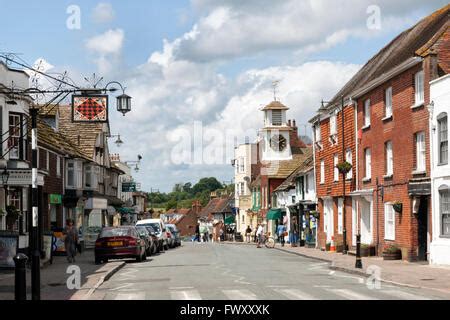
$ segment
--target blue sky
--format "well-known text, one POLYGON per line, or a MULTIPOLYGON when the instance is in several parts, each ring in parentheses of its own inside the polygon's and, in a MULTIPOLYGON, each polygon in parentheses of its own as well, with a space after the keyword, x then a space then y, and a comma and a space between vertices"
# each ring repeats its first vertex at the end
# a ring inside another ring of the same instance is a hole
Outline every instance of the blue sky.
POLYGON ((22 58, 30 63, 42 58, 58 71, 68 70, 71 77, 77 81, 96 73, 108 80, 118 80, 124 83, 129 94, 133 96, 133 110, 126 118, 111 112, 111 126, 113 133, 120 133, 125 143, 121 150, 112 146, 112 152, 119 152, 124 160, 134 160, 139 152, 143 157, 142 169, 135 177, 142 182, 143 189, 157 188, 166 192, 177 182, 195 182, 203 176, 216 176, 221 180, 230 181, 234 173, 230 164, 229 144, 225 146, 225 131, 242 142, 245 134, 253 137, 263 121, 259 106, 269 103, 272 97, 271 84, 272 80, 280 80, 279 98, 290 107, 288 117, 296 119, 299 124, 307 123, 322 99, 327 99, 334 95, 367 60, 398 34, 435 10, 445 5, 446 1, 401 0, 397 1, 341 0, 291 0, 279 1, 259 0, 101 1, 78 0, 74 1, 7 1, 1 0, 2 16, 0 28, 4 31, 0 40, 0 51, 22 53, 22 58), (202 122, 205 137, 203 149, 194 144, 192 139, 186 143, 192 152, 203 151, 203 162, 195 163, 183 152, 183 137, 192 132, 196 122, 202 122), (66 27, 68 5, 77 5, 81 11, 81 29, 71 30, 66 27), (373 16, 368 11, 375 4, 379 10, 380 28, 368 28, 367 21, 373 16), (212 149, 220 153, 213 162, 205 154, 212 149))

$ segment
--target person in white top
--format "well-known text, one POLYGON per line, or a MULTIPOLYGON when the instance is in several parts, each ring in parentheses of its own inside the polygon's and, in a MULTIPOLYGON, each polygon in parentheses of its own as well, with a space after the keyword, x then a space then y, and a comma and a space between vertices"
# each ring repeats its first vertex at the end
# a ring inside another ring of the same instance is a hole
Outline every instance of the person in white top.
POLYGON ((259 224, 257 230, 256 235, 258 240, 257 247, 257 248, 261 248, 262 238, 263 240, 263 234, 264 232, 262 224, 259 224))

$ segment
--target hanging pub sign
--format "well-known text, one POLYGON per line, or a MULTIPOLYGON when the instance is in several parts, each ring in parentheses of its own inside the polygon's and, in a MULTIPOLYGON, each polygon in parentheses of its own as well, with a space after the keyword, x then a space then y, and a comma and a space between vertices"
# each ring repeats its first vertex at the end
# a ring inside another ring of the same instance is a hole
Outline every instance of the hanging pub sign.
POLYGON ((137 191, 136 184, 135 182, 123 182, 122 185, 122 192, 135 192, 137 191))
POLYGON ((72 121, 75 122, 108 122, 108 95, 72 95, 72 121))

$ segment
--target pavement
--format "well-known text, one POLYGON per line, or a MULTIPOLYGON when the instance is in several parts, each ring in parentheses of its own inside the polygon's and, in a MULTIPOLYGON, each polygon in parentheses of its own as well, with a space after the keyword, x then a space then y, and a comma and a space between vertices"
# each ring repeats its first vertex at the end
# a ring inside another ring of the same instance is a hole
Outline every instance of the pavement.
MULTIPOLYGON (((283 247, 277 243, 275 249, 300 256, 316 259, 316 260, 330 263, 330 269, 342 271, 353 274, 364 276, 369 276, 375 270, 379 271, 379 276, 383 282, 415 288, 435 290, 450 295, 450 266, 439 266, 429 265, 428 262, 409 262, 401 260, 386 261, 381 257, 363 257, 362 262, 363 268, 359 269, 355 268, 355 263, 356 257, 351 255, 344 255, 340 253, 322 251, 318 249, 302 247, 291 247, 288 243, 283 247)), ((256 246, 252 243, 240 242, 222 242, 226 244, 247 245, 256 246)))
MULTIPOLYGON (((93 291, 95 287, 99 285, 125 264, 124 261, 113 262, 103 265, 96 265, 94 261, 94 254, 93 250, 86 250, 81 255, 77 255, 75 263, 69 264, 65 256, 59 256, 53 257, 53 263, 45 266, 41 269, 41 300, 76 300, 87 299, 93 291), (80 277, 80 287, 76 287, 77 283, 72 276, 79 270, 75 267, 79 267, 80 277), (68 287, 74 287, 73 289, 68 287)), ((0 300, 14 300, 14 270, 10 271, 1 270, 0 273, 0 300)), ((31 273, 29 267, 27 270, 27 299, 31 300, 31 273)))
POLYGON ((253 245, 231 245, 224 243, 197 243, 187 242, 178 248, 169 250, 142 263, 128 262, 107 281, 103 282, 90 296, 89 300, 317 300, 449 300, 450 294, 440 291, 400 286, 390 283, 373 281, 365 276, 352 274, 338 270, 331 270, 331 261, 323 261, 282 250, 259 248, 253 245))

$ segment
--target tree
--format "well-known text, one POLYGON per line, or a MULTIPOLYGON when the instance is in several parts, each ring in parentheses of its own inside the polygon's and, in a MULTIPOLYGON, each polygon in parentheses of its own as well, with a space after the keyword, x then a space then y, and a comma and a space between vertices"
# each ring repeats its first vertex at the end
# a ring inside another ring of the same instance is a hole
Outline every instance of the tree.
POLYGON ((221 183, 215 178, 214 177, 211 177, 207 178, 202 178, 198 183, 193 186, 192 190, 194 194, 205 191, 206 190, 210 192, 214 191, 223 187, 221 183))

